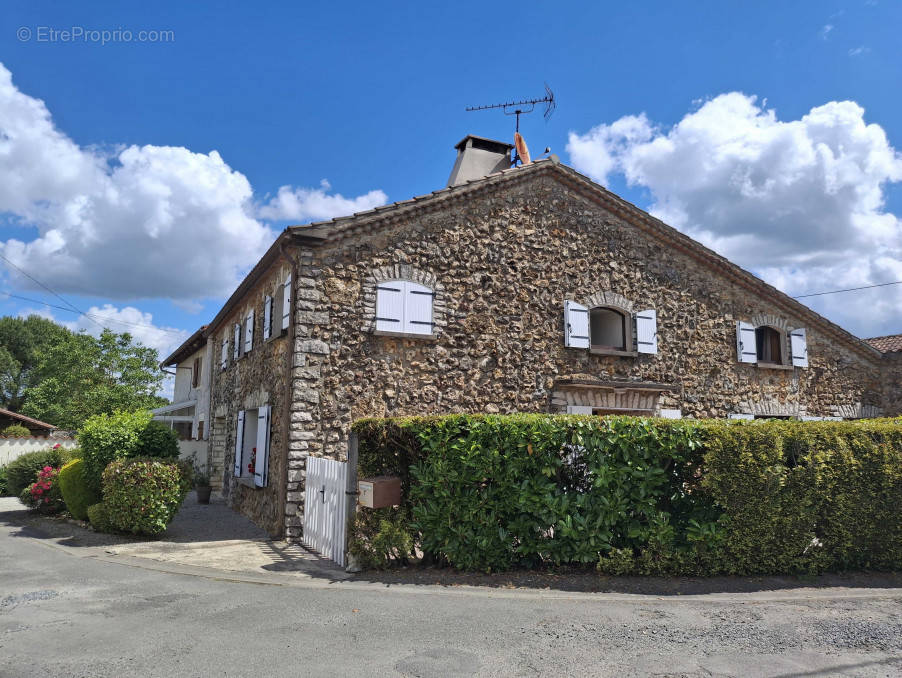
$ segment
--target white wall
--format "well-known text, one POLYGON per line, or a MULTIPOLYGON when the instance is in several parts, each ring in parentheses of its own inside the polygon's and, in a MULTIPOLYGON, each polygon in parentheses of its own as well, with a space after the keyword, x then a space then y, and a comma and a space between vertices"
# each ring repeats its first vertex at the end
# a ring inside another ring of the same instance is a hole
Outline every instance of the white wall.
POLYGON ((22 455, 26 453, 50 448, 58 443, 63 447, 69 449, 77 447, 77 442, 73 439, 42 437, 26 437, 22 438, 0 438, 0 466, 5 465, 22 455))
POLYGON ((207 459, 207 455, 208 441, 204 440, 179 440, 180 459, 189 459, 193 453, 196 453, 196 463, 201 467, 205 466, 207 459))

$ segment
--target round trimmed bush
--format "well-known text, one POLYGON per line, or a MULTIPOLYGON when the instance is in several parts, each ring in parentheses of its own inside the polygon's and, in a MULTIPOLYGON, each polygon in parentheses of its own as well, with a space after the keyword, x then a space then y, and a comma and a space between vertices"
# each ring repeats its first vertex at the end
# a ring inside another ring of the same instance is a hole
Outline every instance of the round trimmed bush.
POLYGON ((7 438, 14 437, 16 438, 21 437, 31 437, 32 435, 31 431, 26 427, 20 424, 12 424, 4 429, 0 435, 7 438))
POLYGON ((97 531, 107 533, 116 531, 109 518, 107 510, 103 503, 97 503, 88 507, 86 511, 87 515, 92 527, 97 531))
POLYGON ((75 459, 60 468, 58 479, 63 499, 70 514, 78 520, 86 520, 88 507, 100 501, 100 496, 89 487, 83 474, 84 466, 84 459, 75 459))
POLYGON ((150 420, 140 432, 138 442, 134 456, 168 459, 175 459, 179 458, 178 433, 159 421, 150 420))
POLYGON ((7 493, 11 496, 20 496, 22 490, 32 485, 36 480, 38 473, 47 466, 58 469, 70 460, 72 453, 60 446, 23 454, 11 462, 6 468, 7 480, 7 493))
POLYGON ((103 473, 103 502, 110 521, 116 529, 136 534, 157 535, 163 532, 177 513, 186 494, 183 487, 182 471, 178 464, 151 458, 135 458, 111 462, 103 473))

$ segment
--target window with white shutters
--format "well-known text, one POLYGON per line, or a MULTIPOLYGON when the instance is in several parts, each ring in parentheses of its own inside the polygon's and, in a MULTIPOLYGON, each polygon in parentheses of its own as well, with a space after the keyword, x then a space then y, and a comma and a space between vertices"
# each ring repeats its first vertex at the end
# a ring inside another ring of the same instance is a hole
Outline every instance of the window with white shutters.
POLYGON ((376 322, 375 329, 379 332, 387 332, 414 335, 432 335, 434 326, 433 315, 433 307, 434 291, 428 287, 411 281, 396 280, 380 283, 376 288, 376 322))
POLYGON ((264 299, 263 337, 264 342, 272 337, 272 322, 273 302, 273 298, 267 295, 264 299))
POLYGON ((224 370, 228 367, 228 337, 223 337, 221 345, 221 369, 224 370))
POLYGON ((587 307, 569 300, 565 302, 564 318, 565 326, 565 346, 573 348, 589 348, 589 312, 587 307))
POLYGON ((757 363, 756 335, 755 328, 752 324, 739 321, 737 323, 737 351, 738 361, 744 363, 757 363))
POLYGON ((239 411, 237 417, 237 422, 235 444, 235 459, 233 472, 235 477, 239 477, 242 475, 244 451, 245 411, 239 411))
POLYGON ((796 367, 808 367, 807 333, 805 328, 797 328, 790 333, 790 342, 792 365, 796 367))
POLYGON ((636 349, 639 353, 650 354, 657 354, 658 347, 656 325, 656 311, 652 309, 637 312, 635 317, 636 325, 636 349))
POLYGON ((281 329, 286 330, 289 326, 291 318, 291 299, 292 279, 289 274, 283 285, 282 292, 282 304, 281 329))
POLYGON ((241 348, 242 344, 241 331, 241 323, 235 323, 233 330, 233 359, 237 360, 242 354, 241 348))
POLYGON ((254 459, 254 484, 258 487, 263 487, 267 484, 268 476, 268 460, 270 448, 270 406, 262 406, 257 411, 257 420, 256 443, 254 459))
POLYGON ((253 347, 254 319, 254 312, 252 309, 245 318, 245 335, 244 352, 247 353, 251 351, 253 347))

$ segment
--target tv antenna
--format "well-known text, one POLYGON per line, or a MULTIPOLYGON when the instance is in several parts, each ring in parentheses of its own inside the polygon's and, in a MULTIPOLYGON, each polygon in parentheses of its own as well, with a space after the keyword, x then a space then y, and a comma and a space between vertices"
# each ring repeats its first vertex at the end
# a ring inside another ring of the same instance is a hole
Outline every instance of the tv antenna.
POLYGON ((543 116, 547 121, 555 110, 556 104, 553 92, 545 82, 545 96, 542 98, 532 99, 487 105, 466 107, 466 112, 494 109, 502 109, 505 115, 516 115, 516 124, 515 131, 519 133, 519 118, 521 114, 531 113, 535 108, 536 104, 545 103, 545 108, 543 116))

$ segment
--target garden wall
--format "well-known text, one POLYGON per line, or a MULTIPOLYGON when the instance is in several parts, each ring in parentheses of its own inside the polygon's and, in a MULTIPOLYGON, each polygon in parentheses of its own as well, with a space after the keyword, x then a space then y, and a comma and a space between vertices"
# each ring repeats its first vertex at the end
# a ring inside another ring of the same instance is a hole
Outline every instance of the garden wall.
POLYGON ((73 438, 68 438, 37 436, 32 437, 12 438, 0 438, 0 466, 4 466, 20 456, 26 453, 44 449, 59 444, 63 447, 69 449, 77 447, 77 441, 73 438))

